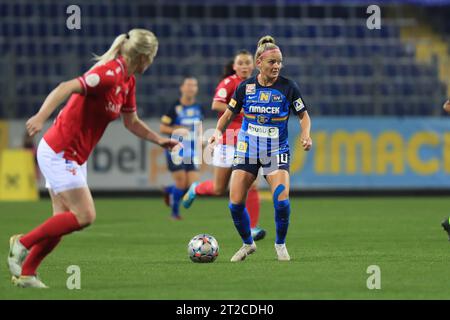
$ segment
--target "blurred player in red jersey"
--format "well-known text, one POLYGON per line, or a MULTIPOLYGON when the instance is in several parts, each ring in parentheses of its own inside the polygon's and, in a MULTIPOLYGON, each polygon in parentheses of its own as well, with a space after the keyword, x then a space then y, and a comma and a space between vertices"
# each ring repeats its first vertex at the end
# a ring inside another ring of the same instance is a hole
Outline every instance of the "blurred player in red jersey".
MULTIPOLYGON (((237 136, 242 124, 243 114, 241 113, 235 117, 229 126, 221 142, 215 146, 213 158, 214 172, 214 181, 208 180, 201 183, 193 183, 183 198, 183 207, 189 208, 197 195, 204 196, 217 196, 222 195, 226 192, 230 179, 232 168, 231 170, 237 140, 237 136)), ((240 83, 251 76, 254 69, 252 54, 246 50, 241 50, 235 55, 231 71, 228 65, 225 68, 225 73, 222 80, 217 87, 213 98, 212 109, 218 112, 219 119, 227 109, 227 106, 235 90, 240 83)), ((259 240, 265 238, 266 231, 258 227, 260 204, 259 194, 255 184, 254 184, 248 193, 246 204, 246 208, 250 216, 250 223, 254 240, 259 240)))
POLYGON ((122 115, 124 126, 135 135, 169 150, 178 145, 177 141, 161 137, 138 118, 136 111, 135 86, 135 74, 142 74, 152 63, 158 48, 158 40, 152 32, 144 29, 132 29, 128 33, 119 35, 114 41, 109 50, 101 56, 96 56, 97 63, 82 76, 59 84, 46 98, 38 113, 29 119, 26 124, 29 135, 33 136, 42 130, 44 123, 58 106, 70 97, 67 103, 39 143, 37 154, 39 166, 45 179, 52 200, 53 216, 25 235, 15 235, 11 237, 9 255, 7 260, 13 284, 20 287, 46 288, 47 287, 37 276, 36 270, 41 262, 56 246, 63 236, 82 229, 93 223, 96 215, 93 199, 86 181, 86 162, 91 152, 102 136, 108 124, 122 115))

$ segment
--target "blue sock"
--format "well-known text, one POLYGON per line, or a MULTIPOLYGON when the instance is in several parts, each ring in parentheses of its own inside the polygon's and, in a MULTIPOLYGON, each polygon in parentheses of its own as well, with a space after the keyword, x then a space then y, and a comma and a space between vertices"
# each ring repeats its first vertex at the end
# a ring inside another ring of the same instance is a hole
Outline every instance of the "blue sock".
POLYGON ((284 244, 288 230, 290 214, 290 206, 289 199, 284 200, 275 202, 275 213, 276 235, 276 244, 284 244))
POLYGON ((180 201, 185 193, 187 191, 184 189, 179 189, 174 186, 173 185, 172 194, 173 200, 171 204, 172 211, 172 215, 175 216, 179 216, 179 213, 180 201))
POLYGON ((242 239, 245 244, 253 244, 253 239, 251 235, 250 222, 249 215, 246 208, 245 209, 245 204, 232 204, 230 201, 229 207, 233 220, 235 226, 242 239))

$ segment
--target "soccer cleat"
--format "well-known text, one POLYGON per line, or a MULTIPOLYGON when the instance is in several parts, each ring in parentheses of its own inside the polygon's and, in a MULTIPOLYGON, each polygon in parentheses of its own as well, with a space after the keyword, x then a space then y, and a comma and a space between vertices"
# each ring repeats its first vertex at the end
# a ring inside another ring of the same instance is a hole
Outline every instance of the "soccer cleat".
POLYGON ((39 289, 50 288, 44 284, 37 276, 21 276, 17 277, 13 276, 12 278, 12 282, 15 286, 23 288, 41 288, 39 289))
POLYGON ((194 182, 189 188, 188 190, 183 197, 182 202, 183 206, 187 209, 188 208, 191 206, 196 197, 195 189, 198 185, 199 184, 198 182, 194 182))
POLYGON ((279 261, 290 261, 290 257, 285 244, 275 244, 275 249, 277 254, 278 260, 279 261))
POLYGON ((173 220, 176 221, 183 220, 183 219, 182 217, 178 215, 173 215, 173 214, 169 217, 173 220))
POLYGON ((449 238, 449 242, 450 240, 450 224, 449 222, 450 218, 448 218, 444 220, 441 224, 443 228, 447 233, 449 238))
POLYGON ((263 229, 259 227, 256 227, 251 229, 251 234, 254 241, 256 241, 264 239, 265 235, 266 235, 266 231, 263 229))
POLYGON ((8 268, 12 276, 20 277, 22 269, 22 265, 25 259, 28 254, 28 250, 21 244, 19 240, 22 235, 13 235, 10 239, 10 247, 9 254, 7 260, 8 268))
POLYGON ((234 255, 231 259, 230 261, 233 262, 243 261, 247 256, 255 252, 257 248, 255 243, 254 242, 251 244, 243 244, 243 245, 234 255))

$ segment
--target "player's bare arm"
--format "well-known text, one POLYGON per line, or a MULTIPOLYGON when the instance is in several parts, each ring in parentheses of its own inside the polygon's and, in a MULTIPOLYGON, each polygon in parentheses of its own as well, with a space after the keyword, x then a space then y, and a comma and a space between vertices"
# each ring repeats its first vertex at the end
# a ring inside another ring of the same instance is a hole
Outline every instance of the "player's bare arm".
POLYGON ((131 132, 135 135, 143 139, 147 140, 151 142, 159 145, 164 148, 166 148, 170 150, 174 147, 180 143, 174 140, 162 137, 154 131, 149 128, 138 116, 136 112, 130 113, 122 113, 123 122, 125 127, 131 132))
POLYGON ((444 103, 443 108, 446 112, 450 114, 450 99, 449 99, 444 103))
POLYGON ((210 145, 214 145, 220 138, 220 137, 235 117, 236 116, 233 112, 228 109, 227 108, 223 115, 219 118, 214 135, 209 138, 208 143, 210 145))
POLYGON ((298 115, 299 117, 300 123, 301 129, 302 127, 301 140, 302 146, 305 151, 309 151, 311 149, 312 145, 312 140, 310 136, 311 124, 311 120, 307 111, 304 111, 298 115))
POLYGON ((211 108, 213 110, 219 112, 225 112, 227 110, 228 104, 220 101, 213 101, 211 108))
POLYGON ((59 105, 60 105, 70 97, 74 93, 82 93, 83 90, 80 82, 76 78, 68 81, 62 82, 48 95, 37 114, 30 118, 26 123, 26 128, 29 135, 33 136, 41 131, 43 126, 45 122, 59 105))

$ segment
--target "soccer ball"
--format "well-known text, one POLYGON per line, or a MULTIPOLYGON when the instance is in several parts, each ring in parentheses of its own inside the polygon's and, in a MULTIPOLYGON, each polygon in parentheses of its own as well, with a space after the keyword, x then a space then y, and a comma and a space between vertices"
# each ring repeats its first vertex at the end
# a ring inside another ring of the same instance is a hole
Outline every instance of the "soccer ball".
POLYGON ((217 240, 212 236, 208 234, 199 234, 191 239, 188 245, 188 254, 190 259, 194 262, 201 263, 205 263, 214 262, 218 255, 219 251, 219 246, 217 240))

